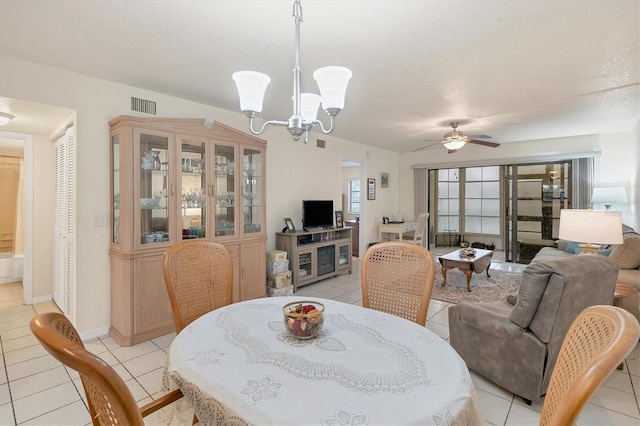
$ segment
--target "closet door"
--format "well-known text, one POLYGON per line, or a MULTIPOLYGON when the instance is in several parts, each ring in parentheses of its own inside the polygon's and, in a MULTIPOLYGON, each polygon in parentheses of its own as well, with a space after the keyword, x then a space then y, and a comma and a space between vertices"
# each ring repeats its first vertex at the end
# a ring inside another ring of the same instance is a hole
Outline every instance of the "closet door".
POLYGON ((76 320, 75 297, 75 264, 76 260, 75 243, 75 225, 76 195, 75 163, 76 159, 74 129, 70 128, 54 143, 54 187, 53 238, 54 248, 53 252, 54 260, 53 264, 54 270, 53 295, 54 301, 75 326, 76 320))

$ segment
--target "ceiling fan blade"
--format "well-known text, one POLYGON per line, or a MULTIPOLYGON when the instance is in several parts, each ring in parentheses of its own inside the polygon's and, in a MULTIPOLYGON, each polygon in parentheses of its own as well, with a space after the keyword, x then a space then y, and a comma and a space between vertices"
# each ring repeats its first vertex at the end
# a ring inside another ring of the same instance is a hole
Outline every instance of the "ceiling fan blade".
POLYGON ((492 147, 494 148, 500 146, 500 144, 498 143, 486 141, 471 139, 467 141, 469 143, 486 146, 488 147, 492 147))
POLYGON ((473 139, 492 139, 492 136, 486 135, 468 135, 468 138, 473 139))
POLYGON ((458 151, 458 149, 454 150, 448 150, 448 152, 446 153, 450 154, 454 153, 458 151))
POLYGON ((436 143, 431 144, 420 148, 415 149, 411 152, 415 152, 429 148, 440 144, 442 142, 438 142, 436 143))

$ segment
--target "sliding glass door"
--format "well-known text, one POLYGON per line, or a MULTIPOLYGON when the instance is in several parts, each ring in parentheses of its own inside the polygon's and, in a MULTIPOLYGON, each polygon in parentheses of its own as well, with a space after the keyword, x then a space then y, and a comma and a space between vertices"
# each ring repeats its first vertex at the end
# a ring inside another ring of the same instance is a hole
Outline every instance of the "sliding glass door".
POLYGON ((505 214, 505 227, 504 231, 505 239, 505 260, 509 262, 529 263, 532 255, 536 249, 546 246, 552 246, 558 235, 560 210, 564 208, 570 208, 571 190, 571 165, 569 161, 553 163, 518 165, 509 165, 504 167, 504 181, 503 206, 505 214))

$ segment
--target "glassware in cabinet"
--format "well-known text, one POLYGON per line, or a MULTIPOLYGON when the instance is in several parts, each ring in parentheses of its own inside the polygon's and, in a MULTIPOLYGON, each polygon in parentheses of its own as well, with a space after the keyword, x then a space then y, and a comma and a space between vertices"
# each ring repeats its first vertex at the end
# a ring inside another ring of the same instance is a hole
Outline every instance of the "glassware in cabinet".
POLYGON ((258 233, 262 231, 262 202, 263 182, 262 177, 264 156, 263 151, 258 149, 245 147, 243 150, 243 183, 242 188, 244 233, 258 233))
POLYGON ((236 161, 236 147, 222 144, 216 144, 214 154, 215 162, 214 169, 215 223, 215 236, 228 236, 236 234, 236 220, 235 216, 236 196, 236 181, 235 177, 236 161))
POLYGON ((184 240, 188 239, 203 238, 207 237, 207 201, 208 189, 206 151, 207 141, 201 140, 180 139, 181 150, 180 161, 180 185, 181 189, 180 198, 180 238, 184 240))
POLYGON ((112 223, 111 230, 112 228, 112 242, 115 244, 120 244, 120 166, 121 168, 120 159, 120 134, 117 133, 111 136, 111 154, 112 176, 111 191, 112 209, 111 213, 112 223))
POLYGON ((148 133, 142 131, 138 134, 140 151, 139 194, 139 200, 138 205, 140 221, 140 242, 144 245, 160 243, 169 241, 169 236, 168 181, 168 166, 162 166, 168 163, 170 154, 169 147, 169 137, 165 135, 148 133))

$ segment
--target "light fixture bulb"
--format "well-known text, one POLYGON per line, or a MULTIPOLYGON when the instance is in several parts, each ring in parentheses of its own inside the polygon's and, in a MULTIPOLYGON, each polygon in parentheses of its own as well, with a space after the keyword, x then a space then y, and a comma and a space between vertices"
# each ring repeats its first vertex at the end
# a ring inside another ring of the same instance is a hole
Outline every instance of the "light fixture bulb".
POLYGON ((0 112, 0 126, 3 126, 10 122, 15 116, 12 115, 8 113, 0 112))

